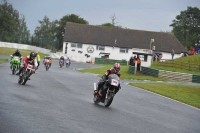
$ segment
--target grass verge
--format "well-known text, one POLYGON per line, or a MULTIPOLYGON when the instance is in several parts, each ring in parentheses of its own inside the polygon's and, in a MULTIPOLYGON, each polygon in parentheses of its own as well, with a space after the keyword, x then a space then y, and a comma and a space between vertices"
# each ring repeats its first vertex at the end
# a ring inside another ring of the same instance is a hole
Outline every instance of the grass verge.
MULTIPOLYGON (((120 69, 121 75, 120 79, 138 80, 144 80, 159 81, 169 81, 169 80, 161 78, 154 77, 152 76, 148 76, 140 74, 136 75, 130 74, 128 73, 129 67, 130 66, 121 66, 121 71, 120 69)), ((78 71, 83 72, 91 73, 98 74, 100 75, 98 76, 102 76, 106 71, 107 70, 113 67, 113 65, 98 65, 101 67, 97 68, 89 68, 81 70, 78 71)))
POLYGON ((130 85, 138 87, 142 89, 143 89, 159 94, 170 98, 184 103, 198 108, 200 109, 200 87, 198 86, 191 86, 173 85, 169 84, 153 83, 147 83, 143 84, 139 83, 130 83, 130 85))
POLYGON ((0 64, 8 62, 8 60, 6 59, 1 59, 0 57, 0 64))

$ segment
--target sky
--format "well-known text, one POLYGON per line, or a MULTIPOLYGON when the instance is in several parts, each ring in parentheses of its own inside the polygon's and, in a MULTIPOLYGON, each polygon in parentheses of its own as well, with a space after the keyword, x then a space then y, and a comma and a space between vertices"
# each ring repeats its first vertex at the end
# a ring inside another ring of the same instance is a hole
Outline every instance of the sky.
POLYGON ((56 20, 60 20, 65 15, 75 14, 87 21, 88 21, 90 25, 100 25, 104 23, 111 23, 111 17, 115 15, 116 19, 115 20, 117 26, 122 26, 122 28, 126 28, 140 30, 161 32, 159 31, 171 31, 172 27, 169 26, 175 18, 182 11, 187 10, 188 6, 200 8, 200 0, 6 0, 13 5, 14 9, 18 10, 20 14, 24 14, 27 24, 28 30, 30 30, 30 33, 33 34, 36 27, 40 25, 38 21, 43 19, 45 15, 50 19, 50 21, 56 20))

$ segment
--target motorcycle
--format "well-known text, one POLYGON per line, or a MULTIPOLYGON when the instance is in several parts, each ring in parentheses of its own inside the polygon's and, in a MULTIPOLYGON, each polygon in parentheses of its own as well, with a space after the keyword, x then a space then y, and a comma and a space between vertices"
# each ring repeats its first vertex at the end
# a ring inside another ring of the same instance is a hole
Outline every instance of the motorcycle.
POLYGON ((70 67, 69 66, 70 62, 69 60, 66 60, 66 68, 70 67))
POLYGON ((63 65, 64 67, 64 60, 60 60, 59 63, 61 69, 63 65))
POLYGON ((50 68, 51 60, 49 59, 45 59, 44 63, 46 70, 46 71, 50 68))
POLYGON ((33 69, 33 65, 29 64, 25 65, 22 69, 22 71, 20 75, 19 76, 18 83, 24 85, 25 85, 31 74, 32 73, 33 73, 35 69, 33 69))
POLYGON ((16 56, 13 57, 11 54, 12 59, 11 60, 11 68, 13 76, 15 73, 16 75, 16 71, 19 70, 20 64, 20 57, 16 56))
MULTIPOLYGON (((105 104, 104 105, 105 107, 109 107, 111 104, 117 91, 120 89, 120 82, 119 77, 115 74, 110 74, 108 77, 108 79, 103 86, 106 84, 106 92, 102 92, 102 96, 99 95, 99 93, 95 93, 94 96, 93 100, 95 104, 97 104, 101 102, 105 104)), ((98 91, 96 90, 97 88, 97 86, 95 82, 94 85, 94 91, 98 91)))

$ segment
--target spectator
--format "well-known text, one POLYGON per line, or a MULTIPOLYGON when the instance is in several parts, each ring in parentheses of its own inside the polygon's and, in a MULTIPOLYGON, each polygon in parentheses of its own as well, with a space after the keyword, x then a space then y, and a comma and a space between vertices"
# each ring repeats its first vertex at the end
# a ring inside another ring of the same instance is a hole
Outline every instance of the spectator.
POLYGON ((129 65, 133 66, 133 57, 130 57, 129 64, 129 65))
POLYGON ((136 59, 137 59, 137 70, 140 71, 141 60, 140 59, 138 55, 136 59))
POLYGON ((172 57, 172 61, 174 59, 174 55, 175 53, 173 48, 172 50, 172 54, 171 52, 172 57))

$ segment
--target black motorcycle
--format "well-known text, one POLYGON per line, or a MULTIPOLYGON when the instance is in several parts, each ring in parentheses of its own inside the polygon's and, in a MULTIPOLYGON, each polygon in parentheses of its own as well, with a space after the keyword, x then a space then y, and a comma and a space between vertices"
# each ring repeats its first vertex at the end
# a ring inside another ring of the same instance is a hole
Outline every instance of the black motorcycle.
MULTIPOLYGON (((107 79, 105 83, 103 86, 106 86, 106 90, 105 88, 103 92, 102 91, 102 96, 99 95, 99 93, 95 93, 94 96, 93 100, 95 104, 97 104, 101 102, 105 104, 104 105, 105 107, 109 107, 111 104, 117 91, 120 89, 120 81, 118 75, 114 74, 110 74, 108 77, 108 81, 107 79)), ((94 83, 94 91, 96 91, 97 85, 96 87, 96 83, 94 83)))
POLYGON ((62 68, 64 65, 64 60, 60 60, 59 63, 60 68, 62 68))

